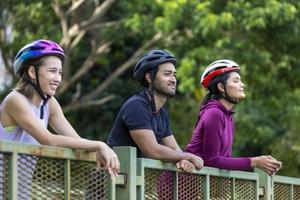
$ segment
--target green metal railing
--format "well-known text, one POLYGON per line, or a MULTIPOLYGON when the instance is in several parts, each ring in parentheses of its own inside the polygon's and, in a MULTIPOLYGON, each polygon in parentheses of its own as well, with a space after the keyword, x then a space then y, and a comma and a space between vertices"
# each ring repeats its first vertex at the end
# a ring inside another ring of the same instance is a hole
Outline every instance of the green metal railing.
POLYGON ((84 199, 106 199, 115 200, 115 185, 111 180, 108 174, 103 170, 97 170, 95 162, 95 154, 82 151, 74 151, 70 149, 44 146, 30 145, 0 141, 0 199, 22 200, 23 199, 84 199))
POLYGON ((299 179, 289 177, 281 176, 274 176, 274 199, 277 200, 286 199, 295 200, 299 200, 300 198, 300 184, 299 179))
POLYGON ((54 147, 30 145, 0 141, 0 199, 8 200, 37 199, 72 199, 79 200, 83 199, 120 200, 172 200, 206 199, 217 200, 250 200, 254 199, 269 200, 295 200, 300 199, 300 179, 282 176, 270 176, 259 170, 252 172, 232 171, 206 167, 198 171, 191 173, 186 173, 177 170, 174 164, 150 159, 142 159, 136 157, 136 149, 132 147, 120 147, 114 148, 121 162, 121 172, 117 180, 111 180, 108 174, 103 170, 96 170, 95 158, 95 154, 82 151, 75 151, 70 149, 54 147))
POLYGON ((255 172, 260 175, 259 176, 259 183, 262 195, 260 197, 261 200, 300 200, 300 178, 294 178, 285 176, 281 176, 277 175, 269 176, 265 173, 260 170, 256 169, 255 172))
POLYGON ((135 148, 129 147, 119 147, 115 149, 121 161, 121 171, 125 174, 132 174, 126 177, 126 185, 123 187, 116 187, 117 194, 123 199, 155 200, 178 199, 182 200, 191 199, 210 199, 214 200, 241 199, 245 199, 250 200, 259 198, 259 175, 256 173, 237 171, 222 170, 214 168, 206 167, 198 171, 191 173, 185 173, 177 170, 174 164, 162 162, 157 160, 136 158, 136 152, 135 148), (138 176, 131 176, 135 174, 138 176))
POLYGON ((159 161, 150 159, 146 159, 136 158, 136 149, 131 147, 119 147, 115 149, 121 162, 121 171, 125 176, 124 187, 116 186, 117 199, 142 199, 151 200, 164 199, 162 200, 171 199, 179 200, 194 199, 229 200, 250 200, 254 199, 267 200, 296 200, 300 199, 300 179, 276 175, 270 176, 258 169, 253 172, 233 171, 217 169, 215 168, 205 167, 199 171, 191 173, 184 173, 177 170, 174 164, 159 161))

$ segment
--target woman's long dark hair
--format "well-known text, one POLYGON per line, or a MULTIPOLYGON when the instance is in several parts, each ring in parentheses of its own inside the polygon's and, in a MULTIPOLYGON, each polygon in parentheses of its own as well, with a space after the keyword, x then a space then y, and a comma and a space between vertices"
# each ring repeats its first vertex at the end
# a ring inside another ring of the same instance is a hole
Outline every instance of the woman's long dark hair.
POLYGON ((42 57, 38 58, 29 60, 24 63, 23 64, 22 70, 20 73, 20 80, 17 84, 15 88, 15 90, 19 92, 25 96, 29 99, 32 99, 34 91, 34 90, 33 86, 28 83, 31 79, 28 74, 28 70, 30 66, 34 66, 37 71, 39 68, 43 63, 45 59, 44 58, 46 57, 42 57))

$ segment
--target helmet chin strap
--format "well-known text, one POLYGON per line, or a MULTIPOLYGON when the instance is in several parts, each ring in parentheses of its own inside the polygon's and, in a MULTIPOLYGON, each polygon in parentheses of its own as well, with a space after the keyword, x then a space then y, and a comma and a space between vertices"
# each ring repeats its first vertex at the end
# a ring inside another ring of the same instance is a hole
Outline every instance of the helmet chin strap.
POLYGON ((38 69, 35 67, 34 66, 36 73, 36 84, 30 80, 25 81, 30 84, 36 91, 39 95, 43 101, 43 102, 40 108, 40 119, 43 119, 44 117, 44 108, 48 101, 51 97, 50 95, 44 94, 42 90, 41 89, 39 82, 38 69))

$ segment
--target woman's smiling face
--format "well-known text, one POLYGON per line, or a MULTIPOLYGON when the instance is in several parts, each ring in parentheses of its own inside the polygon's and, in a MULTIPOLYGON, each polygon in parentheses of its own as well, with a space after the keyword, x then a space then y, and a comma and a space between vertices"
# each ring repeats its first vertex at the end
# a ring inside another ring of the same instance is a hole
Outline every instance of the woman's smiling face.
POLYGON ((62 78, 62 63, 60 59, 58 57, 54 56, 47 56, 46 58, 45 56, 43 63, 39 68, 39 73, 38 71, 39 79, 39 83, 42 91, 46 94, 50 96, 54 96, 61 82, 62 78))

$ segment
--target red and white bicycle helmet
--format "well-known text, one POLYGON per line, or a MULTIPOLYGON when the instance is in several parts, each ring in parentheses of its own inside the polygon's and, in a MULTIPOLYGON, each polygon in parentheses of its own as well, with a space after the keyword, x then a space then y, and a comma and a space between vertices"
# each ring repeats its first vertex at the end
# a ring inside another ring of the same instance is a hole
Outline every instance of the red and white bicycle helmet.
POLYGON ((222 60, 218 60, 210 64, 204 71, 201 77, 201 83, 203 87, 208 88, 208 87, 210 83, 213 78, 227 72, 235 71, 239 71, 240 69, 239 65, 236 63, 230 60, 224 59, 220 59, 222 60))

